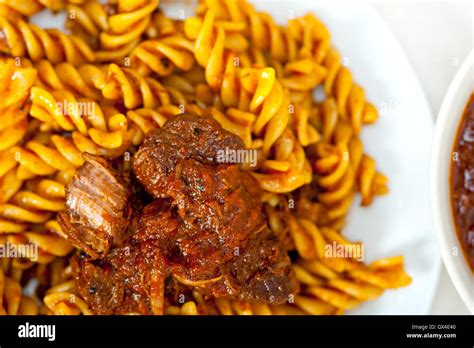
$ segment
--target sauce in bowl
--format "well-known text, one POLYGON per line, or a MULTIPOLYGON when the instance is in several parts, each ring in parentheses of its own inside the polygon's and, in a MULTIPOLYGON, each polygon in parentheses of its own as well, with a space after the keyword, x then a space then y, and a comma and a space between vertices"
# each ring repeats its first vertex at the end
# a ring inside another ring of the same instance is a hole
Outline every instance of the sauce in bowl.
POLYGON ((453 149, 453 154, 451 172, 451 205, 453 213, 458 237, 461 243, 464 254, 471 269, 474 273, 474 94, 472 94, 466 107, 459 127, 453 149))

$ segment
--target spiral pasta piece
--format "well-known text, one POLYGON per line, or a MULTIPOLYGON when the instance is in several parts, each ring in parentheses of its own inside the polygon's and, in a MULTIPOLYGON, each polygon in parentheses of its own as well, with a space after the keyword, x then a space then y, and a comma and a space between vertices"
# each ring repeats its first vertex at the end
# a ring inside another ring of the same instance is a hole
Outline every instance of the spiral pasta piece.
MULTIPOLYGON (((37 118, 45 124, 50 125, 52 129, 77 132, 76 138, 81 136, 90 138, 94 144, 106 149, 116 149, 121 147, 125 144, 130 141, 132 135, 128 132, 127 121, 126 117, 118 112, 108 115, 102 109, 97 103, 86 98, 80 98, 77 100, 72 93, 63 90, 55 91, 51 93, 38 87, 33 87, 31 91, 32 108, 30 112, 31 116, 37 118), (64 101, 66 107, 62 107, 60 101, 64 101)), ((30 142, 27 146, 46 163, 45 167, 46 175, 50 174, 48 168, 49 167, 59 170, 65 170, 70 169, 62 155, 57 151, 51 150, 47 147, 35 142, 30 142)), ((27 152, 23 155, 28 156, 27 152)), ((26 167, 31 170, 35 169, 26 167)))
POLYGON ((150 25, 153 12, 156 10, 159 4, 159 0, 142 0, 138 1, 120 0, 116 3, 110 3, 105 5, 95 2, 91 2, 80 6, 72 4, 67 7, 69 15, 67 26, 74 32, 83 37, 92 37, 91 44, 99 49, 95 54, 96 60, 101 62, 106 61, 117 61, 124 58, 137 44, 142 35, 146 32, 150 25))
POLYGON ((121 101, 127 109, 135 109, 141 106, 152 109, 162 106, 179 103, 185 103, 187 99, 175 90, 174 93, 170 93, 159 81, 150 77, 144 77, 133 70, 128 68, 122 68, 115 64, 110 64, 106 70, 94 80, 94 84, 97 89, 101 90, 104 98, 110 100, 121 101))
POLYGON ((138 1, 128 0, 120 0, 118 3, 117 13, 109 17, 108 21, 110 32, 106 32, 102 33, 100 38, 102 46, 109 49, 114 49, 131 41, 139 37, 146 29, 150 20, 150 14, 159 6, 159 0, 142 0, 138 1))
POLYGON ((403 257, 399 256, 380 260, 368 265, 363 264, 359 258, 363 257, 363 252, 353 252, 360 249, 360 244, 349 242, 333 229, 324 227, 320 229, 311 221, 303 218, 289 217, 289 228, 302 259, 295 267, 298 280, 305 286, 300 297, 296 299, 296 305, 311 314, 329 314, 328 309, 334 312, 349 310, 358 306, 364 301, 373 300, 382 294, 384 290, 408 285, 411 281, 410 277, 403 271, 403 257), (315 299, 322 303, 318 306, 315 299), (344 249, 345 253, 337 254, 344 249))
MULTIPOLYGON (((376 172, 375 161, 369 156, 363 153, 363 145, 348 122, 338 115, 336 101, 331 98, 323 102, 320 107, 321 130, 323 138, 326 142, 317 144, 315 148, 316 158, 314 164, 314 169, 318 176, 317 182, 323 191, 318 197, 319 201, 328 207, 324 220, 326 224, 341 218, 347 214, 354 196, 355 191, 360 191, 362 198, 362 205, 369 205, 375 194, 383 194, 387 192, 386 179, 382 174, 376 172)), ((342 221, 339 221, 339 226, 342 227, 342 221)))
POLYGON ((5 6, 9 10, 17 14, 22 16, 29 17, 34 15, 46 8, 54 12, 64 10, 68 4, 72 4, 81 5, 86 3, 91 0, 24 0, 20 1, 14 0, 3 0, 0 2, 0 6, 5 6))
POLYGON ((46 314, 53 315, 77 315, 81 314, 86 315, 92 315, 92 313, 83 299, 78 295, 76 290, 72 281, 65 281, 65 282, 55 285, 49 288, 44 298, 44 302, 46 309, 46 314))
POLYGON ((359 135, 362 124, 374 123, 378 117, 376 108, 370 103, 365 100, 365 92, 361 87, 353 82, 352 75, 348 68, 342 65, 341 59, 339 53, 332 47, 328 52, 323 62, 328 71, 327 76, 324 82, 324 86, 325 90, 328 95, 334 96, 338 111, 342 118, 349 121, 355 133, 359 135))
POLYGON ((77 67, 70 63, 66 62, 54 65, 50 62, 46 60, 41 60, 34 65, 37 72, 38 76, 35 86, 40 87, 50 92, 57 90, 66 90, 72 93, 76 96, 88 98, 98 101, 102 97, 100 92, 95 87, 93 83, 105 68, 90 64, 81 65, 77 67))
POLYGON ((186 31, 188 35, 191 39, 195 39, 194 48, 194 52, 197 63, 201 66, 205 68, 206 81, 213 90, 217 90, 221 87, 224 71, 224 67, 225 33, 223 29, 214 27, 214 22, 215 16, 214 12, 211 10, 206 13, 205 17, 197 27, 193 23, 189 24, 191 20, 187 20, 187 26, 193 26, 193 28, 186 31), (193 34, 197 28, 197 35, 193 34))
POLYGON ((130 55, 130 65, 134 67, 141 75, 149 75, 152 71, 160 76, 166 76, 171 74, 176 67, 183 71, 188 71, 192 69, 194 65, 193 48, 192 43, 182 36, 175 36, 170 36, 157 40, 150 40, 144 41, 134 48, 130 55))
POLYGON ((97 46, 99 43, 99 34, 108 30, 109 23, 108 25, 109 14, 105 5, 96 1, 89 1, 84 4, 67 4, 67 14, 68 14, 66 26, 69 30, 89 42, 93 46, 97 46))
POLYGON ((276 149, 277 156, 274 162, 280 165, 288 164, 279 170, 274 164, 269 173, 252 173, 264 190, 274 193, 286 193, 294 190, 302 186, 311 182, 312 178, 312 173, 311 168, 305 157, 304 149, 296 140, 294 136, 291 132, 287 131, 277 140, 276 149))
POLYGON ((16 57, 28 57, 35 62, 46 58, 54 64, 62 62, 69 62, 74 65, 94 61, 94 53, 87 43, 78 37, 73 35, 67 35, 56 29, 42 29, 32 23, 28 23, 21 19, 13 21, 5 17, 0 17, 0 31, 2 38, 0 41, 0 52, 16 57))

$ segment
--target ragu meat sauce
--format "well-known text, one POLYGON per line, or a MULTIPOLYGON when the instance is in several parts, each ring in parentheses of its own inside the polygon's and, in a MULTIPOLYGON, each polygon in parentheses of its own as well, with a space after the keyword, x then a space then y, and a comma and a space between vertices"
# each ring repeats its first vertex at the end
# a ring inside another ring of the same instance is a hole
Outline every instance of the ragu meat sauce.
POLYGON ((453 158, 451 172, 451 184, 452 208, 456 226, 457 233, 459 238, 470 268, 474 271, 474 94, 472 94, 468 103, 465 109, 463 117, 459 127, 453 150, 453 158))
POLYGON ((162 314, 164 305, 167 279, 174 278, 182 285, 199 288, 205 296, 275 304, 284 303, 299 290, 287 252, 279 240, 271 232, 262 213, 261 197, 262 191, 254 178, 234 164, 219 163, 216 159, 218 149, 226 148, 240 149, 244 146, 239 138, 223 129, 212 117, 183 114, 170 119, 161 129, 150 131, 140 149, 134 156, 133 171, 138 181, 154 200, 145 206, 135 202, 143 196, 133 191, 133 180, 125 180, 128 176, 115 169, 104 159, 89 155, 85 156, 86 162, 67 187, 67 210, 60 213, 58 220, 70 242, 84 252, 72 260, 72 267, 78 291, 96 314, 123 314, 127 313, 162 314))

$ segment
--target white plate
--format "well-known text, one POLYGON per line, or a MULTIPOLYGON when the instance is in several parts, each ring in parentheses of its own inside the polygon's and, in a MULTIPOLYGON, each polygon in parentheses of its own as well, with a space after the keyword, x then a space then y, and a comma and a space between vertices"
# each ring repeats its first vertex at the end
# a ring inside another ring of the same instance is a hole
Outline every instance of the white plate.
MULTIPOLYGON (((440 258, 432 228, 429 203, 428 174, 430 149, 433 126, 429 107, 415 73, 408 62, 402 49, 376 12, 370 5, 361 2, 347 1, 254 1, 256 7, 269 13, 281 24, 286 23, 289 17, 302 15, 312 11, 330 28, 333 43, 340 51, 352 72, 355 80, 365 88, 368 99, 377 106, 381 114, 380 120, 376 125, 365 127, 361 135, 367 152, 376 158, 379 169, 389 176, 390 195, 376 199, 373 205, 368 208, 353 207, 345 233, 350 239, 365 241, 366 261, 370 262, 379 258, 401 254, 405 256, 406 270, 414 280, 410 286, 392 291, 386 291, 382 297, 351 312, 355 314, 428 314, 436 286, 440 268, 440 258)), ((166 14, 173 17, 192 16, 194 7, 188 1, 174 2, 163 0, 162 5, 166 14)), ((43 15, 35 20, 41 25, 53 23, 51 15, 43 15)), ((55 18, 54 23, 61 23, 63 18, 55 18)))

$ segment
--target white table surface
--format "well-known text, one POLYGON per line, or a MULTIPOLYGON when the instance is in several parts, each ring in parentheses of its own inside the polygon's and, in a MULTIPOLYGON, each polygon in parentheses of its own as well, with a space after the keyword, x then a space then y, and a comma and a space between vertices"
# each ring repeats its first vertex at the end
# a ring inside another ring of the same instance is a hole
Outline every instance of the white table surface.
MULTIPOLYGON (((411 63, 417 73, 429 103, 435 120, 446 91, 457 70, 468 54, 474 47, 474 1, 407 1, 400 0, 380 1, 372 1, 372 3, 404 48, 411 63)), ((431 310, 431 314, 469 314, 468 310, 457 293, 443 265, 438 286, 431 310)))

